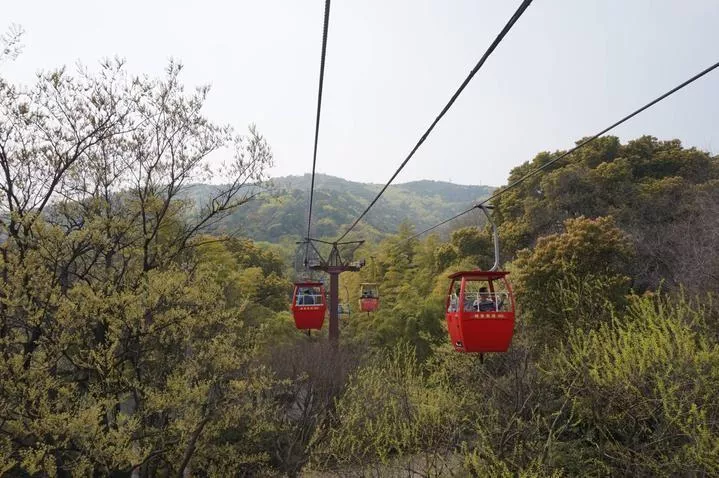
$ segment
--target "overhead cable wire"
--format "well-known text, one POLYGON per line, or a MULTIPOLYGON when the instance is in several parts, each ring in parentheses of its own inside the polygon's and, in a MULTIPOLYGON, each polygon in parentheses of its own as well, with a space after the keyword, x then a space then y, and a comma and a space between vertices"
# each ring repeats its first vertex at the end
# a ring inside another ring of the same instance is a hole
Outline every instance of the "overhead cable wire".
POLYGON ((450 222, 476 209, 478 209, 479 205, 474 205, 466 210, 455 215, 439 223, 432 226, 431 227, 413 235, 407 238, 405 241, 408 241, 428 232, 429 232, 450 222))
POLYGON ((308 213, 308 221, 306 239, 309 240, 311 227, 315 176, 320 120, 325 62, 326 54, 326 49, 328 33, 328 26, 330 10, 330 0, 326 0, 325 4, 323 33, 319 81, 315 132, 312 171, 311 180, 310 195, 308 213))
POLYGON ((375 204, 393 181, 406 165, 442 118, 450 109, 459 96, 483 65, 502 40, 532 2, 534 0, 524 0, 495 39, 463 82, 440 113, 434 120, 387 183, 383 187, 373 200, 354 222, 335 242, 339 242, 351 232, 375 204))
POLYGON ((562 154, 518 179, 494 194, 468 209, 444 221, 411 236, 406 239, 407 241, 433 230, 459 217, 472 211, 493 200, 522 183, 524 181, 536 175, 558 161, 566 157, 594 141, 603 135, 680 90, 702 77, 719 67, 719 61, 675 87, 609 126, 562 154))

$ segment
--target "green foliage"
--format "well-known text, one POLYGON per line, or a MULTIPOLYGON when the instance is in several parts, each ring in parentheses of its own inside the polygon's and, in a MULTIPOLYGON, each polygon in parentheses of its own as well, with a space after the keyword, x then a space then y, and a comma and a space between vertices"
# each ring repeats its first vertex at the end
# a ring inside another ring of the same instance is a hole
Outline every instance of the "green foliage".
POLYGON ((437 247, 434 253, 435 257, 435 261, 434 268, 437 270, 444 270, 448 268, 451 264, 455 262, 458 257, 458 251, 456 247, 452 244, 446 244, 446 243, 437 247))
POLYGON ((356 370, 359 360, 357 351, 350 347, 337 348, 325 340, 298 340, 291 344, 272 344, 265 349, 268 356, 263 360, 272 371, 276 381, 271 389, 275 398, 275 414, 267 419, 276 430, 265 444, 265 448, 270 455, 270 462, 274 469, 288 476, 296 476, 301 473, 313 453, 327 442, 327 435, 331 425, 335 420, 335 403, 344 390, 349 374, 356 370))
POLYGON ((604 312, 623 304, 624 297, 628 292, 629 279, 626 275, 633 252, 632 246, 625 234, 617 228, 612 218, 600 218, 593 220, 581 217, 565 221, 566 232, 542 237, 533 249, 520 250, 514 265, 517 271, 514 280, 517 291, 517 299, 525 319, 540 336, 539 343, 555 340, 563 336, 563 332, 568 325, 595 326, 597 321, 608 316, 604 312))
POLYGON ((566 466, 579 469, 600 469, 611 475, 648 476, 710 476, 719 473, 719 428, 713 418, 718 414, 719 348, 714 331, 716 323, 710 320, 704 307, 694 304, 680 296, 673 298, 636 297, 626 313, 590 332, 575 328, 568 338, 566 345, 547 357, 544 366, 547 377, 571 405, 571 425, 565 436, 573 443, 560 458, 566 466))
POLYGON ((135 472, 142 476, 179 475, 198 469, 211 476, 225 476, 229 472, 257 473, 268 467, 269 458, 261 444, 271 429, 272 402, 262 398, 272 382, 256 359, 257 329, 246 327, 247 305, 259 302, 258 283, 268 288, 281 279, 278 260, 242 242, 230 250, 215 243, 214 250, 200 233, 205 227, 251 199, 242 189, 243 183, 261 181, 272 157, 267 144, 253 129, 248 137, 236 136, 229 127, 212 124, 200 114, 208 90, 204 87, 186 95, 179 81, 180 65, 170 64, 165 79, 127 79, 121 62, 107 62, 96 76, 84 71, 74 77, 63 70, 41 75, 36 86, 25 95, 1 81, 0 164, 5 172, 0 180, 1 243, 0 257, 0 464, 9 475, 82 476, 135 472), (215 173, 236 178, 193 215, 178 195, 186 181, 215 173), (235 161, 218 170, 206 162, 206 156, 222 148, 233 148, 235 161))
POLYGON ((219 283, 223 285, 225 300, 234 307, 243 307, 245 312, 245 320, 254 325, 266 322, 274 313, 286 310, 288 294, 292 286, 291 282, 284 277, 284 265, 282 257, 275 247, 260 247, 248 239, 206 237, 198 249, 198 260, 203 268, 213 269, 217 274, 219 283))
POLYGON ((330 432, 328 444, 317 459, 335 466, 359 465, 380 462, 387 465, 395 457, 404 457, 424 453, 446 452, 454 447, 466 425, 460 410, 463 404, 453 392, 451 384, 445 378, 425 376, 413 349, 405 344, 401 344, 361 368, 353 377, 345 392, 337 403, 336 424, 330 432))
POLYGON ((452 231, 450 243, 457 249, 457 257, 470 260, 477 264, 471 268, 478 268, 489 269, 492 265, 494 261, 494 248, 491 236, 485 231, 484 233, 475 227, 466 227, 452 231))
MULTIPOLYGON (((445 335, 443 307, 444 301, 443 293, 435 295, 434 290, 438 282, 444 282, 443 278, 437 276, 435 251, 436 247, 436 239, 431 237, 424 243, 414 240, 407 240, 415 231, 405 223, 400 226, 400 234, 381 243, 378 249, 371 254, 376 254, 374 267, 380 286, 380 309, 367 317, 357 313, 351 320, 352 328, 347 331, 350 340, 355 343, 366 343, 380 349, 391 348, 402 342, 409 342, 416 350, 420 359, 428 356, 435 344, 444 340, 445 335)), ((365 276, 364 281, 370 281, 370 276, 365 276)), ((359 296, 355 295, 352 301, 357 300, 359 296)), ((373 274, 368 270, 366 274, 373 274)))
MULTIPOLYGON (((465 186, 436 181, 416 181, 403 184, 391 185, 358 230, 366 239, 377 240, 398 232, 398 225, 408 220, 419 229, 427 228, 473 203, 488 196, 494 188, 483 186, 465 186)), ((239 231, 246 236, 258 241, 280 242, 284 236, 295 239, 306 230, 308 192, 310 184, 310 175, 273 178, 271 186, 266 189, 258 200, 218 223, 214 230, 218 233, 239 231)), ((316 175, 315 180, 313 236, 334 239, 359 215, 379 190, 379 185, 358 183, 326 175, 316 175)), ((203 203, 214 190, 213 186, 198 184, 187 190, 188 199, 203 203)))
MULTIPOLYGON (((126 469, 145 463, 147 474, 164 467, 155 461, 159 456, 179 466, 192 456, 193 466, 210 466, 219 454, 227 454, 224 437, 237 421, 251 424, 240 442, 246 451, 252 450, 252 438, 261 408, 253 410, 253 400, 265 387, 252 364, 253 336, 243 325, 241 308, 229 308, 223 299, 217 272, 203 266, 190 273, 173 266, 137 274, 136 283, 115 289, 106 284, 75 284, 64 293, 44 270, 43 260, 34 252, 29 252, 23 264, 4 265, 10 276, 5 283, 4 313, 30 333, 13 326, 4 338, 1 364, 3 431, 17 441, 6 451, 5 461, 31 473, 35 470, 51 474, 61 470, 75 474, 126 469), (32 289, 23 285, 32 276, 32 289)), ((234 456, 232 464, 253 467, 258 458, 234 456)))
MULTIPOLYGON (((604 137, 564 159, 497 198, 495 213, 504 249, 512 252, 531 247, 543 236, 560 232, 564 221, 582 216, 590 218, 614 216, 618 227, 630 234, 637 254, 630 270, 636 289, 656 288, 667 276, 677 276, 677 283, 668 284, 673 290, 686 281, 691 281, 695 287, 701 286, 694 277, 683 279, 682 262, 665 261, 666 251, 681 253, 676 247, 672 229, 687 229, 698 224, 712 224, 712 234, 716 234, 714 212, 719 203, 715 193, 710 200, 705 191, 715 190, 719 171, 719 159, 694 148, 684 148, 678 140, 660 141, 650 136, 645 136, 621 145, 616 137, 604 137)), ((562 153, 540 153, 533 160, 514 169, 509 176, 510 183, 562 153)), ((713 280, 698 290, 709 291, 716 288, 713 280)), ((702 267, 701 261, 694 261, 691 267, 702 267)), ((709 254, 710 263, 715 262, 716 254, 709 254)))

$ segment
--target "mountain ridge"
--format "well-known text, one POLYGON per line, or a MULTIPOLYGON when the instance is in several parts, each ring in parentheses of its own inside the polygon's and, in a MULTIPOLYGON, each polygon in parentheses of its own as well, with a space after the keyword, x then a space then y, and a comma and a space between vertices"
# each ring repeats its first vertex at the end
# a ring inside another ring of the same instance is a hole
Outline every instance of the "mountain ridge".
MULTIPOLYGON (((389 186, 381 198, 358 226, 357 230, 369 238, 380 238, 397 232, 399 225, 404 222, 412 223, 419 230, 429 227, 489 196, 496 188, 489 186, 459 185, 443 181, 419 180, 389 186)), ((259 197, 238 209, 216 226, 212 233, 237 233, 255 240, 275 243, 297 239, 305 235, 311 174, 273 177, 259 197)), ((381 184, 356 182, 325 174, 316 174, 312 224, 314 237, 334 237, 355 220, 382 188, 381 184)), ((198 206, 205 202, 212 189, 218 187, 205 184, 196 184, 189 187, 186 193, 198 206)))

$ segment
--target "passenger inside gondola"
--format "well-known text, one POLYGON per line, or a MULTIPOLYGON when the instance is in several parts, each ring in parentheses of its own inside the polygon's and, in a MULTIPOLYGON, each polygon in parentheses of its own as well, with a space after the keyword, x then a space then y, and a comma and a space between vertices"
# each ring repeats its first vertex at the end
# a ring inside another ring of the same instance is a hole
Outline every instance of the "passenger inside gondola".
POLYGON ((299 291, 297 297, 297 305, 313 305, 322 303, 321 294, 316 289, 312 288, 308 288, 299 291))
POLYGON ((487 287, 481 287, 479 290, 479 295, 474 301, 472 306, 474 311, 479 311, 483 312, 496 310, 496 305, 495 301, 491 298, 489 293, 487 287))
MULTIPOLYGON (((508 310, 508 294, 501 281, 471 280, 465 282, 464 300, 462 305, 465 312, 502 312, 508 310)), ((450 295, 450 308, 454 298, 450 295)))

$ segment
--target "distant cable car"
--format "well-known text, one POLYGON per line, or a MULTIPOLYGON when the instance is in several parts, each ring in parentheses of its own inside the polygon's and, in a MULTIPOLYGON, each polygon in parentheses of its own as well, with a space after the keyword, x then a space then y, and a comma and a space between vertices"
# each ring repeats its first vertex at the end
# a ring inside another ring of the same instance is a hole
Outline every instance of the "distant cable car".
POLYGON ((492 226, 495 258, 494 266, 488 271, 476 270, 457 272, 448 277, 452 279, 445 305, 445 314, 449 335, 453 346, 457 351, 481 353, 490 352, 506 352, 510 346, 514 331, 515 317, 515 306, 511 286, 506 277, 509 272, 497 270, 499 265, 499 241, 496 227, 485 206, 479 205, 492 226))
POLYGON ((360 295, 359 304, 361 312, 372 312, 378 309, 379 303, 379 289, 377 283, 362 283, 360 287, 360 295))
POLYGON ((296 282, 294 285, 294 290, 291 308, 297 329, 306 330, 312 329, 319 330, 322 328, 327 308, 324 285, 320 282, 311 282, 296 282))
POLYGON ((458 272, 449 276, 452 281, 446 303, 446 320, 452 344, 456 351, 481 353, 490 352, 504 352, 508 350, 513 335, 515 319, 513 297, 510 284, 506 279, 508 272, 502 271, 488 271, 474 270, 458 272))

